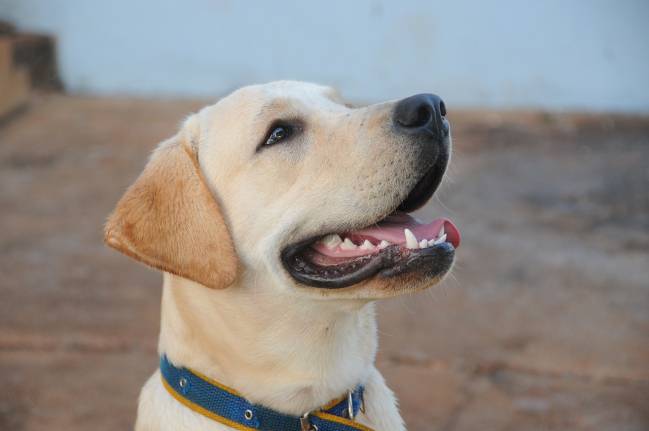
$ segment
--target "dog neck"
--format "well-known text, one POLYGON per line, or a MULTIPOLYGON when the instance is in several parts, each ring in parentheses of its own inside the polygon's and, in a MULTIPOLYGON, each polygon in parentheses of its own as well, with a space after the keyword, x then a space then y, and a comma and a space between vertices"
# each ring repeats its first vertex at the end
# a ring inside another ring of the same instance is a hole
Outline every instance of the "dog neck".
POLYGON ((336 398, 365 381, 374 361, 377 345, 375 312, 373 304, 366 301, 345 301, 305 298, 280 289, 257 289, 254 280, 245 280, 222 290, 213 290, 176 276, 165 274, 163 291, 159 351, 167 355, 171 361, 181 366, 189 367, 238 391, 251 401, 285 413, 299 415, 317 408, 336 398))

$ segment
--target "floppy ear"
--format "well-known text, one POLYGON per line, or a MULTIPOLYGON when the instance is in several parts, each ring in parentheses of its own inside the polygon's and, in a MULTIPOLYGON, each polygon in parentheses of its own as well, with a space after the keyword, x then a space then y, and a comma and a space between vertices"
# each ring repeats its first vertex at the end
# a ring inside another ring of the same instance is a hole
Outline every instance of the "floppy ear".
POLYGON ((237 276, 238 260, 232 241, 217 202, 205 183, 188 130, 184 130, 172 138, 164 142, 155 150, 141 175, 128 189, 105 224, 105 241, 108 245, 125 254, 152 267, 192 280, 212 288, 224 288, 231 284, 237 276))

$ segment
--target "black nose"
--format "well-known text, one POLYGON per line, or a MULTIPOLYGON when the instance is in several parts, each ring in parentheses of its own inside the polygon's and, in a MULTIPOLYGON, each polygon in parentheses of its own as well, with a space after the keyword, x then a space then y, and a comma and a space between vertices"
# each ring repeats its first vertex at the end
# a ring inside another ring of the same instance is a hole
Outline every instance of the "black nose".
POLYGON ((428 133, 439 139, 448 136, 449 132, 449 124, 444 117, 446 114, 446 107, 443 101, 439 96, 432 94, 418 94, 399 101, 396 106, 394 112, 394 120, 397 127, 402 130, 411 133, 428 133))

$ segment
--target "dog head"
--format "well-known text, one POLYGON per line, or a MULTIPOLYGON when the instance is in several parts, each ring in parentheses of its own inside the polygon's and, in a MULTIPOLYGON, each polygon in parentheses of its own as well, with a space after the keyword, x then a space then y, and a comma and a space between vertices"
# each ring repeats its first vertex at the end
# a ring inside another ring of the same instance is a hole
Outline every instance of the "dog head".
POLYGON ((428 287, 440 280, 451 268, 460 234, 452 223, 444 218, 423 224, 407 214, 424 205, 440 184, 450 157, 451 137, 444 104, 438 96, 423 94, 396 101, 355 108, 346 105, 332 89, 311 84, 285 81, 243 88, 188 118, 179 133, 156 149, 143 173, 122 198, 105 226, 106 243, 149 265, 213 288, 224 288, 243 276, 300 294, 333 297, 379 298, 428 287))

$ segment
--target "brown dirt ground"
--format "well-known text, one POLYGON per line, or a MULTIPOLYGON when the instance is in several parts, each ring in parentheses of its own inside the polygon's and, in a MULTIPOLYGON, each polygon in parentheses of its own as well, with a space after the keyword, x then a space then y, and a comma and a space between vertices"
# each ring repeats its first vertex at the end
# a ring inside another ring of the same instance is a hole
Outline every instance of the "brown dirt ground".
MULTIPOLYGON (((453 276, 433 290, 380 304, 381 351, 377 363, 398 396, 410 430, 649 430, 649 119, 603 115, 461 112, 452 114, 456 150, 448 182, 424 212, 451 215, 463 231, 464 239, 453 276)), ((161 276, 102 246, 101 223, 126 186, 134 179, 155 143, 171 134, 185 115, 206 103, 198 101, 153 101, 89 98, 52 95, 35 97, 28 110, 0 126, 0 430, 114 430, 132 428, 138 390, 155 367, 161 276)))

